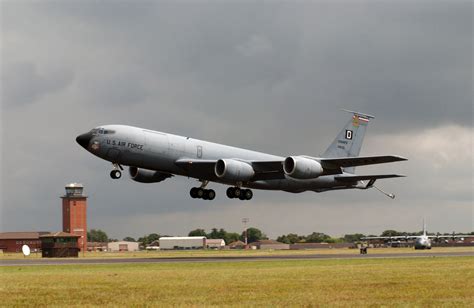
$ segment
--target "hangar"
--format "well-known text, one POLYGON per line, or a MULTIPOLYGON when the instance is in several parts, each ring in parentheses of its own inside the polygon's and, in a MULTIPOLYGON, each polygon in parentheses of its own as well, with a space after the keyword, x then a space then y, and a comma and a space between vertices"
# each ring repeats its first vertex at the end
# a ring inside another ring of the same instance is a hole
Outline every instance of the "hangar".
POLYGON ((190 237, 163 237, 159 238, 159 246, 161 250, 182 249, 201 249, 205 248, 206 244, 206 237, 202 236, 192 236, 190 237))
POLYGON ((124 241, 118 241, 116 242, 111 242, 107 243, 107 251, 113 252, 132 251, 138 251, 139 249, 139 244, 138 242, 124 241))

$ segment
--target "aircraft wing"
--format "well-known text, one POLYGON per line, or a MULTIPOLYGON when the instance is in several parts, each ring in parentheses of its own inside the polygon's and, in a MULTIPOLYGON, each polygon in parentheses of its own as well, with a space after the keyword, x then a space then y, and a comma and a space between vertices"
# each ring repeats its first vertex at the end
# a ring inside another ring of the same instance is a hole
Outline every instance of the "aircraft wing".
MULTIPOLYGON (((252 181, 262 180, 283 179, 285 178, 282 165, 283 161, 244 161, 247 163, 251 164, 255 172, 255 175, 252 179, 252 181)), ((213 160, 191 159, 184 158, 182 159, 178 159, 175 164, 187 170, 192 173, 198 172, 206 174, 209 176, 215 176, 214 168, 217 160, 213 160)))
POLYGON ((336 169, 342 167, 351 167, 376 164, 388 163, 407 160, 408 159, 400 156, 386 155, 384 156, 364 156, 354 157, 332 158, 321 158, 320 162, 323 168, 328 169, 336 169))
POLYGON ((390 240, 399 240, 412 239, 417 237, 419 236, 410 235, 406 235, 408 236, 382 236, 366 237, 362 237, 361 240, 373 240, 377 239, 390 240))
POLYGON ((429 238, 449 238, 453 239, 454 238, 459 238, 474 237, 474 235, 460 234, 458 235, 428 235, 429 238))
POLYGON ((405 177, 404 175, 392 174, 382 174, 380 175, 343 175, 335 176, 335 179, 342 182, 352 182, 368 180, 373 180, 389 178, 401 177, 405 177))

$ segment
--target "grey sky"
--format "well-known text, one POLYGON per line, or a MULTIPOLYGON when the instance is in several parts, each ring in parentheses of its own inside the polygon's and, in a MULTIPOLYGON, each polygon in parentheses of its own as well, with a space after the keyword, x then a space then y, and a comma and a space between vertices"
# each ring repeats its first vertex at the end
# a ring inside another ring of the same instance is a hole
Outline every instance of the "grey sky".
POLYGON ((205 1, 179 2, 139 1, 1 1, 1 185, 0 230, 61 229, 59 198, 68 182, 83 182, 89 197, 89 227, 105 229, 112 237, 137 236, 153 232, 181 235, 194 228, 223 227, 228 230, 241 230, 241 217, 250 217, 251 223, 274 237, 287 232, 307 233, 318 231, 336 235, 355 232, 376 233, 388 228, 418 230, 425 215, 430 229, 442 232, 472 231, 474 227, 473 191, 472 10, 472 1, 325 1, 264 3, 260 1, 235 1, 224 3, 205 1), (376 115, 369 128, 361 154, 399 154, 409 158, 409 162, 357 169, 357 173, 394 172, 407 174, 408 178, 377 182, 380 186, 398 195, 393 201, 373 191, 359 191, 293 194, 255 191, 254 200, 244 203, 226 200, 223 185, 213 185, 219 195, 213 203, 189 199, 188 190, 195 184, 193 180, 176 177, 159 184, 143 185, 127 179, 112 181, 109 177, 110 165, 90 155, 75 143, 75 136, 100 124, 129 124, 282 155, 297 154, 317 155, 323 152, 347 120, 347 114, 339 112, 340 108, 354 109, 376 115))

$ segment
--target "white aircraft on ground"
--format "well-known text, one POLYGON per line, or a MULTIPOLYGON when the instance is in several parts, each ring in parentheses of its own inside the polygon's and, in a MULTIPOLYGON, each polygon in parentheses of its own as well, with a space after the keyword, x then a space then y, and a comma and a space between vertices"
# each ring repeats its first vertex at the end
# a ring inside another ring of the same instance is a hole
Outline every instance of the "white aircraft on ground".
POLYGON ((432 245, 432 239, 438 240, 443 239, 450 239, 454 240, 457 239, 464 240, 465 237, 471 237, 472 235, 461 234, 457 235, 453 232, 453 235, 427 235, 426 226, 424 219, 423 222, 423 232, 421 235, 389 236, 362 237, 361 240, 377 240, 379 239, 392 242, 395 241, 402 241, 414 240, 414 249, 431 249, 432 245))
MULTIPOLYGON (((354 174, 356 166, 387 163, 407 160, 406 158, 391 155, 358 157, 368 123, 373 116, 357 112, 345 110, 351 113, 351 118, 321 158, 303 155, 284 157, 267 154, 200 140, 136 127, 121 125, 102 125, 76 137, 76 141, 89 152, 112 163, 114 167, 110 174, 113 179, 121 178, 122 165, 129 166, 129 174, 133 180, 142 183, 156 183, 176 175, 195 178, 202 182, 201 186, 192 188, 190 192, 191 197, 211 200, 215 198, 215 190, 205 188, 210 181, 232 186, 227 189, 227 197, 243 200, 250 200, 254 194, 249 188, 268 190, 279 190, 295 193, 307 191, 320 192, 345 189, 366 189, 374 187, 375 181, 379 179, 402 177, 402 175, 392 174, 358 175, 354 174)), ((382 192, 393 199, 395 195, 382 192)))

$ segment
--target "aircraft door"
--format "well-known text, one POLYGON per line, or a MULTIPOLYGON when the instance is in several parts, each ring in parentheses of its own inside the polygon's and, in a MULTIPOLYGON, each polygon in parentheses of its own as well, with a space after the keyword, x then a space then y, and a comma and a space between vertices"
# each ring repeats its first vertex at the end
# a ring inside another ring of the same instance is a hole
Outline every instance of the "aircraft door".
POLYGON ((197 152, 196 154, 197 158, 201 159, 203 155, 203 150, 202 146, 198 145, 197 148, 197 152))

